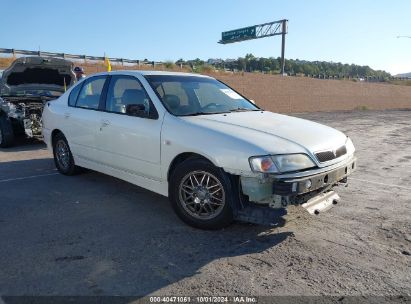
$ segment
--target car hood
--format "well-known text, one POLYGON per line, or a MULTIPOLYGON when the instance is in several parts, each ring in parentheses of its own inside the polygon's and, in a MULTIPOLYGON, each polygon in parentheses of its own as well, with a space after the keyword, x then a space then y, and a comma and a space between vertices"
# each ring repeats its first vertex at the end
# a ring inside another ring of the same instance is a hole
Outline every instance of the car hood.
POLYGON ((223 114, 194 116, 182 118, 191 123, 212 129, 218 132, 237 137, 262 148, 269 154, 294 153, 307 152, 310 154, 320 151, 338 148, 345 144, 347 137, 340 131, 324 125, 310 121, 298 118, 274 113, 266 111, 250 111, 246 112, 238 112, 223 114))
POLYGON ((3 71, 2 77, 0 81, 0 93, 4 95, 11 95, 31 92, 42 91, 64 92, 64 90, 75 82, 75 75, 73 71, 73 63, 63 59, 38 57, 24 57, 16 59, 11 65, 10 67, 3 71))

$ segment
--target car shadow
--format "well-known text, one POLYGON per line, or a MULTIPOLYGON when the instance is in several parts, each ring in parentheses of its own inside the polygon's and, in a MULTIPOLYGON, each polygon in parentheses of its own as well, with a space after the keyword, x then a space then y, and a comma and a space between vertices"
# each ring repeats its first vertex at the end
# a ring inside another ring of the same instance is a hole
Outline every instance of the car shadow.
POLYGON ((6 148, 0 148, 0 152, 12 153, 13 152, 34 151, 36 151, 40 149, 45 149, 47 148, 46 144, 42 141, 35 139, 31 139, 19 137, 17 138, 16 138, 14 143, 13 146, 6 148))
MULTIPOLYGON (((77 295, 100 296, 107 295, 142 296, 161 292, 172 285, 197 276, 209 281, 217 279, 220 272, 236 273, 242 266, 238 260, 250 258, 273 248, 291 236, 293 232, 279 232, 275 228, 241 223, 236 223, 225 229, 217 231, 207 231, 190 228, 177 218, 166 198, 136 186, 100 173, 90 171, 80 175, 68 177, 59 174, 0 183, 2 198, 0 205, 0 237, 8 246, 0 246, 0 256, 6 257, 0 261, 0 290, 7 295, 77 295), (10 189, 19 189, 19 191, 7 191, 10 189)), ((52 168, 52 158, 0 163, 0 173, 3 167, 38 171, 43 167, 52 168)), ((192 295, 196 290, 186 291, 192 295)), ((283 225, 285 221, 280 221, 279 226, 283 225)))

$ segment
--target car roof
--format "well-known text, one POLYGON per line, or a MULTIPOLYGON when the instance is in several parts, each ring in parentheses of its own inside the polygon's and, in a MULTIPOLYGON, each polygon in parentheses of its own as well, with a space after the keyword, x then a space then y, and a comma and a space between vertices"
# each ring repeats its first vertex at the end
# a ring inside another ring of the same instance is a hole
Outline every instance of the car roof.
POLYGON ((133 70, 116 70, 116 71, 97 73, 92 75, 139 75, 143 76, 154 75, 160 75, 179 76, 190 76, 207 78, 211 78, 211 77, 204 75, 192 73, 177 72, 163 71, 133 70))

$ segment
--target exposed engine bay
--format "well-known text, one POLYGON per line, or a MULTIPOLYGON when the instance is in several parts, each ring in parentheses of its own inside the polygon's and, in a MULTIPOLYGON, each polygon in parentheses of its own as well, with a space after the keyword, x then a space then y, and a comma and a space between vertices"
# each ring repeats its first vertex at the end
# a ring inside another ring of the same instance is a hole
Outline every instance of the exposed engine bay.
POLYGON ((17 58, 3 73, 0 82, 0 147, 8 147, 12 146, 16 136, 24 135, 30 138, 42 138, 42 112, 45 104, 50 101, 56 99, 62 94, 75 82, 75 75, 73 71, 73 63, 64 59, 35 56, 17 58))
POLYGON ((42 126, 42 113, 45 103, 56 98, 57 97, 35 96, 30 97, 24 96, 19 96, 13 97, 9 96, 5 97, 3 96, 0 100, 0 110, 4 111, 9 117, 14 129, 17 134, 21 134, 25 133, 26 136, 30 138, 41 138, 42 126))

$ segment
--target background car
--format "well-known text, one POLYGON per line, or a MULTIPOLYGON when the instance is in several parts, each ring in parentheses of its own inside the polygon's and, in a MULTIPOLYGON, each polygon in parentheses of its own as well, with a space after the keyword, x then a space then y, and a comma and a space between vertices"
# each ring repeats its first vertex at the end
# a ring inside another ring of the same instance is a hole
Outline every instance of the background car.
POLYGON ((4 70, 0 82, 0 147, 7 147, 13 145, 15 136, 22 135, 32 138, 41 138, 41 114, 45 103, 58 97, 70 86, 75 82, 75 76, 72 70, 73 64, 69 61, 63 59, 51 58, 37 56, 35 57, 22 57, 15 60, 8 69, 4 70))

